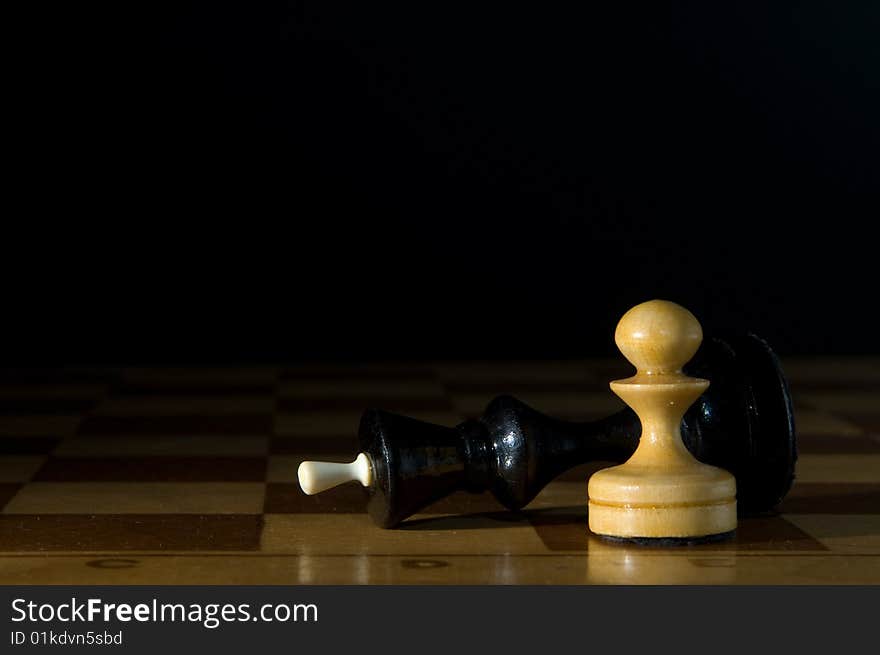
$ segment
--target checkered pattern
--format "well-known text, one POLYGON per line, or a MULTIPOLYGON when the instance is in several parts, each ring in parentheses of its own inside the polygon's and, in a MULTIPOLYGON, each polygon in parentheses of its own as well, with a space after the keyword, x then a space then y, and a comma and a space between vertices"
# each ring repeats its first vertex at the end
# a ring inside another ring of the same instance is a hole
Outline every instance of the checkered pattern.
POLYGON ((669 550, 610 544, 587 533, 585 480, 600 464, 582 467, 554 482, 519 516, 503 510, 490 495, 457 494, 434 505, 393 532, 376 529, 364 512, 364 496, 356 485, 346 485, 311 498, 302 494, 295 481, 296 466, 307 457, 351 458, 356 452, 356 430, 362 410, 374 406, 448 426, 479 415, 492 396, 509 392, 547 414, 585 421, 612 413, 623 405, 608 389, 608 380, 628 375, 626 366, 614 361, 310 364, 285 368, 4 371, 0 381, 0 583, 303 583, 880 583, 880 359, 786 361, 796 407, 800 452, 796 485, 775 515, 741 520, 734 541, 669 550))

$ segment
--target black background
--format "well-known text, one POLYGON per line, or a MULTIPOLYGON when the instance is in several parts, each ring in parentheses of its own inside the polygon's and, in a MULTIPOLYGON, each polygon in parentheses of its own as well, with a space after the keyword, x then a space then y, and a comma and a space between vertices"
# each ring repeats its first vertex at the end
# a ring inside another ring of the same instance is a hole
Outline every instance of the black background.
POLYGON ((880 25, 876 3, 506 3, 324 2, 87 3, 34 4, 5 22, 12 53, 7 64, 2 356, 8 362, 41 364, 288 361, 302 358, 525 357, 613 354, 613 326, 627 307, 655 296, 675 300, 692 309, 709 333, 752 328, 783 354, 876 353, 878 162, 880 139, 880 25))

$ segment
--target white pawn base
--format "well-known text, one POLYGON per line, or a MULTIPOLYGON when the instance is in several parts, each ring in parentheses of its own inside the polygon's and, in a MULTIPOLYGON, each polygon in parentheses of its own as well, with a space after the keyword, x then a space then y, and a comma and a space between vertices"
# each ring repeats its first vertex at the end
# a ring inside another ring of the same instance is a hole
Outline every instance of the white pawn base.
POLYGON ((698 464, 683 471, 666 470, 662 472, 649 472, 624 465, 599 471, 591 477, 589 484, 589 527, 595 534, 628 539, 649 538, 666 538, 679 539, 707 537, 735 531, 737 523, 734 477, 721 469, 698 464))

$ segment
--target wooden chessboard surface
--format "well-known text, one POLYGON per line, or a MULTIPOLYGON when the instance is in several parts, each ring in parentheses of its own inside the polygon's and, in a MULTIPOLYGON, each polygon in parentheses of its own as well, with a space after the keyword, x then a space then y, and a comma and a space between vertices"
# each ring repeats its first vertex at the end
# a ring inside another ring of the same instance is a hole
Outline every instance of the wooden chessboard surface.
POLYGON ((609 543, 588 534, 585 479, 596 466, 572 471, 549 485, 521 515, 506 512, 488 495, 458 494, 434 505, 396 530, 380 530, 365 515, 363 493, 354 483, 308 498, 296 485, 296 467, 303 458, 349 458, 356 452, 356 431, 361 411, 370 405, 451 426, 480 414, 489 398, 510 392, 543 412, 569 419, 590 420, 620 409, 621 403, 608 389, 608 381, 630 373, 619 361, 576 361, 313 364, 275 368, 5 370, 0 381, 0 584, 880 584, 880 357, 784 361, 795 403, 800 455, 795 486, 775 514, 742 520, 732 542, 663 549, 609 543))

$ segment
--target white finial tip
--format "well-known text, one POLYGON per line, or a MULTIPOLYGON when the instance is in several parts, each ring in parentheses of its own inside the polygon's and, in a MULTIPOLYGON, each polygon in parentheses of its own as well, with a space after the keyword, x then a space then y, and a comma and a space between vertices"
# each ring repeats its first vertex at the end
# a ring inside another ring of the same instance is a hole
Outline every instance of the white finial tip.
POLYGON ((315 481, 316 476, 315 465, 319 463, 309 461, 303 461, 298 468, 297 474, 300 486, 305 494, 312 495, 318 492, 316 488, 315 481))
POLYGON ((365 487, 372 485, 372 469, 369 459, 366 454, 360 453, 355 460, 349 463, 340 463, 309 461, 302 462, 298 469, 298 479, 303 492, 309 495, 313 495, 349 481, 358 481, 365 487))

